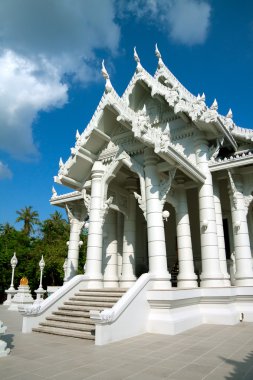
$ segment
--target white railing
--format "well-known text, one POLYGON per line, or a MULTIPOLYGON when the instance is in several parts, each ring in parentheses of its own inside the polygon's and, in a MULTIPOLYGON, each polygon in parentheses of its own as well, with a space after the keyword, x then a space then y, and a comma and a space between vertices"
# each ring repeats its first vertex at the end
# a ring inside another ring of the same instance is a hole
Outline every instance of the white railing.
POLYGON ((80 287, 81 282, 83 287, 88 286, 89 277, 86 275, 77 275, 67 282, 41 303, 32 305, 19 307, 18 309, 23 316, 23 321, 22 332, 27 333, 32 331, 32 328, 38 326, 40 322, 44 320, 51 312, 55 310, 66 300, 73 295, 80 287))
POLYGON ((101 345, 138 335, 146 332, 146 328, 149 312, 149 305, 147 301, 146 292, 151 287, 152 278, 150 274, 146 273, 141 276, 136 282, 120 299, 111 309, 106 309, 102 311, 92 310, 90 312, 90 318, 96 323, 96 330, 95 337, 97 345, 101 345))

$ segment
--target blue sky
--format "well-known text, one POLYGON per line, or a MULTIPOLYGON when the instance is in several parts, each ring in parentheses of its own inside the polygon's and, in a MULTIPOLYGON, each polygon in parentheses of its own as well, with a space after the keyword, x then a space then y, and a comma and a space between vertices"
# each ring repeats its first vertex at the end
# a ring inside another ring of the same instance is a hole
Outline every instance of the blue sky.
MULTIPOLYGON (((57 175, 59 158, 67 159, 74 144, 76 130, 83 131, 92 116, 104 90, 104 81, 100 72, 101 62, 104 58, 114 88, 121 95, 135 71, 135 62, 133 58, 133 48, 135 45, 142 64, 152 75, 156 70, 157 60, 154 51, 156 41, 164 61, 177 78, 194 94, 205 92, 208 106, 217 98, 220 113, 225 114, 231 106, 236 125, 253 129, 252 93, 253 89, 253 4, 251 0, 121 0, 42 0, 1 0, 0 5, 0 223, 8 222, 15 225, 16 211, 31 204, 43 220, 56 210, 49 203, 54 175, 57 175)), ((58 193, 68 192, 67 188, 55 185, 58 193)))

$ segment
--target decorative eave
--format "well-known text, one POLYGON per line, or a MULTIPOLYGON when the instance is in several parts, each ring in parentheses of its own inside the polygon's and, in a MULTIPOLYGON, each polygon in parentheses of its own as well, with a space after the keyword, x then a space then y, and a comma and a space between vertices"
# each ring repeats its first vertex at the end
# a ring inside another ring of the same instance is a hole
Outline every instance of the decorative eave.
POLYGON ((232 130, 231 132, 234 137, 239 139, 243 141, 249 142, 253 142, 253 131, 252 129, 248 129, 244 128, 234 125, 232 130))
MULTIPOLYGON (((236 141, 232 135, 231 130, 235 125, 232 119, 232 111, 230 110, 226 116, 219 115, 217 111, 218 109, 218 104, 216 98, 210 108, 206 105, 204 93, 200 98, 199 94, 197 97, 187 90, 182 84, 172 73, 164 63, 161 56, 156 44, 156 55, 158 58, 158 66, 156 71, 154 77, 157 81, 161 77, 165 78, 165 79, 172 89, 175 88, 179 91, 179 106, 177 106, 181 111, 186 113, 191 119, 198 128, 203 129, 203 123, 211 125, 217 130, 218 134, 221 133, 227 140, 232 146, 235 151, 237 149, 237 145, 236 141), (185 104, 183 103, 181 99, 185 100, 185 104), (180 99, 182 104, 180 106, 180 99)), ((164 86, 169 89, 165 84, 164 86)))
POLYGON ((141 66, 141 70, 136 71, 122 97, 122 101, 126 102, 129 96, 133 91, 138 81, 142 81, 150 88, 152 97, 157 96, 161 96, 166 101, 176 114, 177 114, 184 120, 189 123, 191 121, 197 128, 206 132, 211 132, 210 125, 213 133, 216 137, 221 135, 225 137, 227 141, 231 144, 235 151, 237 148, 237 144, 229 129, 226 127, 225 123, 231 121, 226 117, 222 117, 218 113, 213 104, 209 109, 205 102, 205 95, 194 97, 196 96, 189 96, 190 93, 185 96, 185 91, 181 91, 185 88, 181 84, 181 89, 176 83, 172 89, 165 86, 152 76, 141 66))
POLYGON ((158 66, 156 71, 154 75, 154 78, 159 81, 159 77, 164 77, 166 81, 171 87, 171 88, 175 87, 175 86, 179 88, 183 95, 184 93, 185 98, 193 100, 196 99, 196 96, 192 94, 189 90, 184 87, 183 85, 174 75, 164 63, 161 56, 156 43, 156 46, 155 53, 158 59, 158 66))
POLYGON ((65 207, 65 204, 71 202, 84 199, 82 193, 78 191, 73 191, 75 192, 72 192, 60 195, 53 194, 53 195, 50 200, 50 204, 52 205, 56 205, 61 207, 65 207))
POLYGON ((225 157, 224 159, 212 160, 209 161, 209 167, 211 172, 222 171, 220 170, 230 169, 236 167, 240 167, 253 164, 253 152, 247 152, 249 153, 236 154, 229 157, 225 157))
POLYGON ((193 180, 198 182, 199 183, 203 184, 206 178, 204 174, 197 168, 198 167, 191 162, 190 162, 188 158, 179 152, 171 145, 167 148, 167 152, 158 152, 158 155, 166 161, 170 163, 172 159, 173 161, 177 163, 173 166, 178 168, 193 180))
POLYGON ((104 142, 109 142, 111 137, 98 128, 99 121, 106 107, 112 108, 117 113, 120 115, 122 121, 131 122, 135 113, 131 109, 127 107, 111 85, 109 85, 107 80, 104 92, 98 106, 89 123, 81 135, 77 130, 75 146, 71 150, 71 155, 64 164, 61 158, 59 164, 60 168, 57 176, 53 177, 56 183, 66 185, 75 189, 81 190, 84 182, 87 178, 83 178, 81 182, 73 178, 70 174, 70 172, 77 163, 77 158, 86 161, 90 168, 91 168, 97 157, 86 148, 86 146, 92 134, 94 134, 104 142))

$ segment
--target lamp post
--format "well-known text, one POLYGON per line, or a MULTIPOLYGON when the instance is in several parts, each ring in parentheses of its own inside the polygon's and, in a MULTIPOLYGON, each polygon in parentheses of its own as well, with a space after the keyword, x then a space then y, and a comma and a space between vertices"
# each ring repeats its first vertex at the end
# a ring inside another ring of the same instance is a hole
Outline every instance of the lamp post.
POLYGON ((10 262, 11 264, 12 269, 12 273, 11 284, 9 289, 15 290, 14 285, 14 278, 15 268, 18 263, 17 257, 16 256, 16 252, 14 252, 14 254, 10 262))
POLYGON ((16 255, 16 252, 15 251, 13 257, 12 257, 10 262, 12 269, 12 274, 10 287, 7 291, 6 289, 5 292, 7 295, 7 300, 2 304, 9 306, 11 303, 11 301, 14 296, 17 292, 17 291, 14 287, 14 281, 15 267, 17 266, 18 262, 16 255))
POLYGON ((36 291, 35 289, 36 297, 36 299, 34 303, 35 304, 41 303, 43 300, 44 293, 47 292, 43 289, 42 285, 42 281, 43 271, 45 267, 45 262, 43 256, 43 254, 39 263, 40 271, 40 280, 39 287, 36 291))

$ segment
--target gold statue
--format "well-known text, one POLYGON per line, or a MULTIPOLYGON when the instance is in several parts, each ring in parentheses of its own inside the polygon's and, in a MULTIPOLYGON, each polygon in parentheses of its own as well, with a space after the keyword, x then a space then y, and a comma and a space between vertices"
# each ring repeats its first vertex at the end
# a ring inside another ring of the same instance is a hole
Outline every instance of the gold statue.
POLYGON ((26 277, 22 277, 20 281, 20 285, 28 285, 28 279, 26 277))

